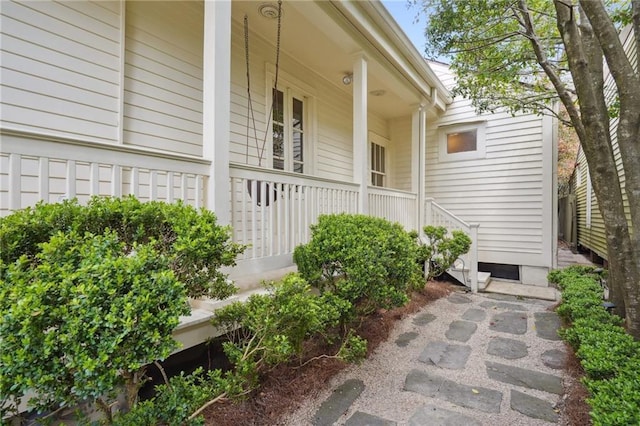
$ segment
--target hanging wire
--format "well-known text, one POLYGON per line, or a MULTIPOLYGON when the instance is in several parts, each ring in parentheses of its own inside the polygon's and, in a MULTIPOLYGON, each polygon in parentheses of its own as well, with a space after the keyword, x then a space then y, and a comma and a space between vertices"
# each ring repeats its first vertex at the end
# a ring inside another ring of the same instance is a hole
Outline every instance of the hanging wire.
MULTIPOLYGON (((247 116, 246 150, 245 163, 248 164, 249 152, 249 131, 250 117, 253 125, 254 139, 256 146, 256 152, 259 154, 260 150, 258 144, 257 128, 255 118, 251 93, 250 65, 249 58, 249 40, 248 21, 248 17, 245 13, 244 18, 244 31, 245 53, 247 88, 247 109, 246 118, 247 116)), ((259 155, 258 161, 258 165, 261 166, 262 157, 259 155)))
POLYGON ((245 161, 248 165, 249 149, 249 135, 250 119, 253 126, 254 139, 258 156, 258 165, 261 166, 262 159, 264 158, 264 154, 268 137, 267 130, 272 119, 276 101, 278 85, 281 36, 282 16, 282 0, 278 0, 276 52, 274 84, 271 106, 266 122, 266 127, 261 148, 258 144, 257 128, 251 93, 250 82, 249 38, 248 17, 245 13, 244 20, 244 32, 245 54, 247 85, 247 125, 246 146, 245 161))

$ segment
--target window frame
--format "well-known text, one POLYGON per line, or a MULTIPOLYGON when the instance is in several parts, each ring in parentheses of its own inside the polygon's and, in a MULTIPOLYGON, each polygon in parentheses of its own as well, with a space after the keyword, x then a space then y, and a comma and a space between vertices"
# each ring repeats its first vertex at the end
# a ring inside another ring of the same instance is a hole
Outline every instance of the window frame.
POLYGON ((275 66, 266 63, 266 97, 265 119, 267 123, 267 153, 266 158, 269 169, 305 175, 314 174, 314 167, 316 131, 315 100, 315 90, 310 86, 282 70, 278 71, 278 91, 283 92, 284 154, 284 170, 273 168, 274 159, 273 152, 273 133, 274 115, 270 113, 273 102, 273 94, 275 79, 275 66), (303 111, 302 115, 303 125, 303 162, 296 162, 293 158, 293 128, 291 124, 293 116, 293 98, 303 101, 303 111), (294 172, 295 163, 303 165, 303 172, 294 172))
POLYGON ((486 158, 486 120, 442 125, 438 127, 439 155, 439 160, 442 162, 460 161, 486 158), (454 133, 462 133, 471 131, 476 131, 476 149, 473 151, 466 151, 454 153, 448 153, 447 135, 454 133))
POLYGON ((370 131, 369 133, 367 149, 368 153, 367 157, 367 161, 369 172, 369 181, 368 185, 375 188, 386 188, 390 187, 390 175, 389 171, 390 159, 390 151, 389 149, 390 141, 386 138, 370 131), (372 147, 373 144, 380 146, 384 149, 384 157, 383 161, 384 165, 384 172, 380 172, 371 168, 373 156, 372 147), (374 173, 382 176, 382 186, 374 185, 372 178, 374 173))

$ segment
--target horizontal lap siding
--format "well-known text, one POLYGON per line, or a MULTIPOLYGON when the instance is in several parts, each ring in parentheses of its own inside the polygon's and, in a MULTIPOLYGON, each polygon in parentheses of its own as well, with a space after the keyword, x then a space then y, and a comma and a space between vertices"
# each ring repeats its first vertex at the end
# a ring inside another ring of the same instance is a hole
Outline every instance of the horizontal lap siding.
POLYGON ((127 144, 192 155, 202 155, 202 135, 203 27, 204 11, 202 2, 136 2, 126 2, 127 13, 126 18, 124 100, 124 120, 123 141, 127 144))
MULTIPOLYGON (((243 27, 241 23, 234 22, 232 28, 230 161, 238 163, 256 165, 260 162, 263 167, 271 168, 270 155, 272 141, 268 134, 265 138, 271 106, 266 104, 267 88, 266 64, 274 65, 276 49, 273 44, 254 32, 249 33, 249 55, 252 115, 248 103, 245 50, 243 27)), ((305 162, 311 162, 312 175, 350 182, 352 178, 353 159, 352 134, 352 103, 349 95, 290 56, 286 52, 280 51, 280 77, 279 87, 286 85, 286 75, 293 78, 292 84, 299 82, 309 88, 313 93, 308 93, 313 99, 307 106, 315 123, 314 129, 307 123, 307 141, 314 143, 307 148, 305 162)), ((376 122, 377 129, 386 133, 386 125, 382 119, 370 118, 376 122)))
POLYGON ((410 116, 407 117, 395 119, 390 122, 391 140, 391 151, 392 155, 391 162, 392 169, 391 178, 391 184, 394 188, 407 191, 411 191, 412 187, 411 167, 412 161, 412 149, 411 145, 412 139, 412 121, 410 116))
MULTIPOLYGON (((603 216, 600 212, 596 197, 592 189, 591 194, 587 194, 586 180, 588 167, 584 153, 581 149, 578 158, 579 173, 576 169, 572 178, 576 194, 576 199, 578 226, 578 244, 593 251, 601 257, 607 260, 607 250, 606 235, 603 216), (587 196, 591 196, 591 224, 587 227, 587 196), (581 177, 580 182, 575 182, 580 173, 581 177)), ((610 124, 613 152, 621 185, 623 201, 627 220, 631 221, 628 199, 625 190, 625 176, 620 152, 617 140, 618 117, 612 119, 610 124)), ((636 64, 637 52, 633 37, 633 31, 622 30, 622 43, 632 64, 636 64)), ((610 104, 615 101, 616 93, 615 83, 611 75, 607 74, 605 80, 605 100, 610 104)))
POLYGON ((118 137, 120 46, 120 5, 116 2, 24 2, 2 1, 1 31, 2 37, 1 53, 2 127, 103 142, 116 142, 118 137))
MULTIPOLYGON (((545 171, 543 163, 543 131, 541 118, 533 115, 523 115, 512 117, 505 113, 488 114, 478 117, 469 101, 456 99, 443 116, 436 120, 428 120, 427 133, 427 196, 432 197, 441 205, 466 221, 480 223, 479 236, 480 262, 484 253, 493 252, 491 259, 501 258, 500 253, 508 254, 505 259, 514 260, 520 254, 519 264, 545 266, 543 256, 550 237, 543 234, 544 210, 544 196, 548 196, 549 188, 544 189, 543 180, 545 171), (462 123, 486 119, 486 154, 484 158, 460 161, 439 162, 438 125, 462 123)), ((451 75, 444 74, 443 79, 451 83, 451 75)), ((447 71, 436 65, 436 72, 443 73, 447 71)))

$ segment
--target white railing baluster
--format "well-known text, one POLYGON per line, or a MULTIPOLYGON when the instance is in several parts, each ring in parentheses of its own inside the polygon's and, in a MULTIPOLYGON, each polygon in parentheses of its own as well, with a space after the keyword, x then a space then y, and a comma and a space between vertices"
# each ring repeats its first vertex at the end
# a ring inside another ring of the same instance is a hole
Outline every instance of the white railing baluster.
POLYGON ((48 202, 50 197, 49 190, 49 159, 46 157, 41 157, 39 160, 39 200, 43 201, 48 202))
POLYGON ((251 224, 252 246, 252 257, 257 259, 257 233, 256 218, 257 214, 256 210, 257 206, 257 181, 252 179, 251 184, 251 191, 252 199, 250 204, 251 208, 251 224))
POLYGON ((122 190, 120 166, 116 165, 111 165, 111 195, 114 197, 121 197, 122 190))
POLYGON ((76 197, 76 162, 73 160, 68 160, 66 163, 66 196, 69 200, 76 197))
POLYGON ((21 155, 17 154, 9 154, 9 208, 12 210, 17 210, 23 207, 21 202, 22 194, 22 178, 21 155))
MULTIPOLYGON (((247 195, 246 184, 244 180, 242 180, 240 189, 242 193, 242 203, 240 207, 241 215, 242 223, 241 221, 242 231, 242 239, 241 244, 247 244, 247 195)), ((244 253, 245 259, 248 255, 249 250, 245 250, 245 255, 244 253)))
POLYGON ((99 187, 99 170, 100 164, 93 162, 90 165, 90 195, 93 196, 99 195, 100 192, 99 187))
POLYGON ((439 205, 433 199, 429 198, 425 200, 425 225, 445 226, 449 231, 456 230, 460 230, 466 233, 470 238, 472 242, 469 252, 465 256, 468 261, 470 287, 473 292, 478 292, 478 232, 479 224, 475 223, 468 223, 453 214, 439 205))
POLYGON ((167 171, 166 182, 166 200, 169 204, 174 202, 174 176, 173 172, 169 171, 168 173, 167 171))
MULTIPOLYGON (((155 170, 149 170, 149 200, 153 201, 157 200, 158 196, 158 172, 155 170)), ((196 197, 196 207, 199 207, 199 197, 196 197)), ((198 182, 196 182, 196 188, 198 188, 198 182)))
POLYGON ((187 173, 182 173, 181 176, 181 198, 183 202, 187 203, 188 201, 188 177, 187 173))
POLYGON ((139 193, 140 178, 139 173, 139 169, 136 167, 132 167, 130 173, 131 174, 130 181, 130 189, 129 193, 135 196, 136 197, 138 197, 139 193))

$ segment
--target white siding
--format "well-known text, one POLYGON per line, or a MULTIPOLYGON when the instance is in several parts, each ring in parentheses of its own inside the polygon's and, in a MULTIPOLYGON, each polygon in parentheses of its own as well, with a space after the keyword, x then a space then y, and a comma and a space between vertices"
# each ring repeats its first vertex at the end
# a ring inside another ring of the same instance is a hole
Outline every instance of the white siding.
POLYGON ((2 66, 1 77, 2 112, 1 127, 103 142, 116 142, 118 135, 120 51, 119 45, 120 31, 119 2, 24 2, 2 1, 0 6, 2 14, 0 24, 2 40, 0 62, 2 66))
MULTIPOLYGON (((545 132, 542 119, 534 115, 519 115, 515 117, 505 113, 477 115, 468 100, 456 99, 437 122, 430 121, 427 132, 427 196, 432 197, 440 204, 467 222, 479 222, 479 257, 481 262, 501 263, 550 267, 551 235, 546 235, 549 220, 552 192, 546 175, 551 173, 551 164, 543 164, 546 158, 544 143, 551 145, 551 140, 544 142, 545 132), (484 158, 447 162, 439 161, 438 126, 468 122, 486 119, 486 153, 484 158)), ((447 84, 453 80, 444 66, 436 64, 433 68, 447 84)))
POLYGON ((124 84, 124 122, 123 141, 127 144, 193 155, 202 155, 202 102, 203 2, 157 2, 135 1, 126 3, 125 77, 124 84))
POLYGON ((412 149, 411 145, 412 139, 412 123, 411 116, 395 119, 390 122, 390 128, 392 151, 392 186, 394 188, 406 191, 411 191, 412 187, 411 175, 412 153, 412 149))
MULTIPOLYGON (((352 103, 351 96, 338 88, 336 84, 330 82, 285 53, 281 51, 280 62, 279 88, 286 84, 287 78, 307 89, 311 100, 306 107, 310 109, 313 126, 308 127, 308 144, 305 162, 311 162, 311 173, 315 176, 350 182, 352 178, 353 158, 352 133, 352 103)), ((257 34, 250 31, 250 77, 253 117, 247 118, 248 110, 246 66, 243 27, 235 21, 232 29, 231 106, 230 161, 243 164, 258 165, 259 153, 263 151, 261 165, 270 168, 271 139, 265 136, 270 106, 265 106, 267 93, 267 65, 273 66, 275 59, 275 47, 257 34)), ((386 137, 388 132, 385 121, 370 114, 369 119, 376 131, 386 137)))

